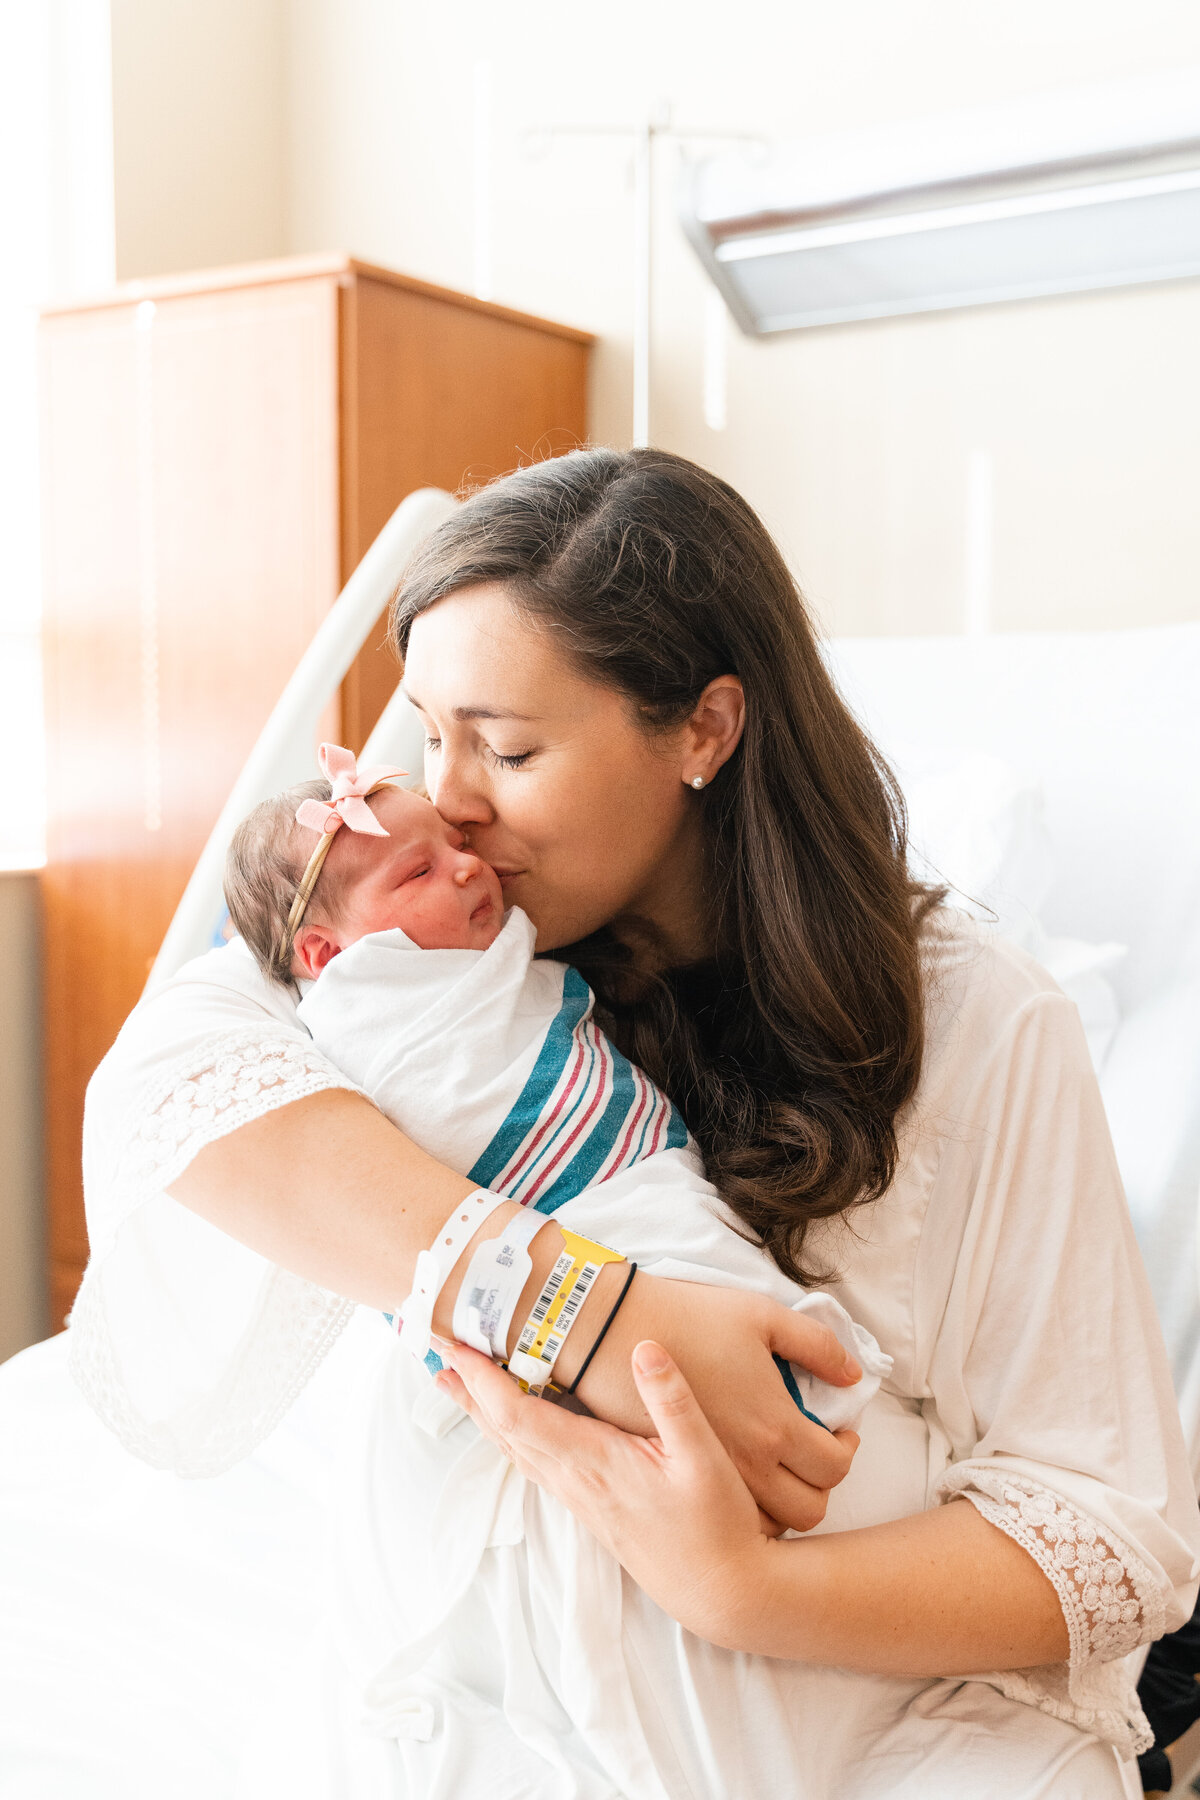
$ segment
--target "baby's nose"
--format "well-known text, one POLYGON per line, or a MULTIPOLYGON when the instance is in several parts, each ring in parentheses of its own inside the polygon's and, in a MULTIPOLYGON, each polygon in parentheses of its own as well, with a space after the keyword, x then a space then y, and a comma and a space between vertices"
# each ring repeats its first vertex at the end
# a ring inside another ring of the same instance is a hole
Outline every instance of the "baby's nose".
POLYGON ((461 861, 454 874, 454 880, 460 886, 464 886, 472 878, 478 864, 478 858, 471 857, 467 860, 461 861))

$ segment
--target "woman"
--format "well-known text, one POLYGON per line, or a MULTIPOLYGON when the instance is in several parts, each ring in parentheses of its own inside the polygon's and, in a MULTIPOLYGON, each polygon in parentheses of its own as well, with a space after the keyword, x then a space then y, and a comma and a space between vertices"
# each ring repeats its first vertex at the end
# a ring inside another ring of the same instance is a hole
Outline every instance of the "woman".
MULTIPOLYGON (((1173 1401, 1078 1019, 1033 964, 976 932, 911 883, 895 786, 832 689, 783 561, 748 507, 714 476, 663 452, 586 451, 519 472, 477 495, 428 542, 402 584, 393 619, 408 689, 427 726, 427 787, 538 927, 538 944, 583 968, 614 1036, 681 1105, 718 1186, 785 1272, 837 1277, 840 1297, 897 1360, 844 1484, 851 1449, 795 1417, 770 1360, 775 1350, 836 1380, 844 1358, 810 1327, 754 1297, 637 1278, 579 1389, 600 1424, 512 1398, 504 1375, 458 1354, 450 1391, 549 1493, 496 1527, 486 1577, 445 1626, 436 1718, 403 1657, 372 1695, 373 1717, 422 1721, 370 1778, 406 1794, 563 1793, 1096 1796, 1123 1791, 1115 1757, 1142 1741, 1126 1654, 1189 1612, 1198 1534, 1173 1401), (542 1653, 538 1610, 554 1604, 538 1562, 539 1508, 571 1505, 628 1569, 619 1612, 629 1730, 645 1751, 634 1774, 611 1747, 605 1699, 542 1653), (503 1687, 537 1666, 538 1730, 503 1687), (526 1620, 521 1669, 502 1667, 514 1615, 526 1620), (828 1529, 801 1541, 763 1534, 822 1520, 828 1529)), ((269 1429, 356 1301, 389 1308, 409 1289, 414 1258, 471 1185, 415 1149, 307 1049, 287 1006, 221 952, 137 1012, 97 1079, 88 1110, 93 1264, 75 1315, 83 1371, 101 1405, 145 1456, 197 1471, 224 1465, 269 1429), (187 1287, 156 1313, 161 1271, 187 1262, 187 1287), (255 1253, 231 1268, 228 1237, 255 1253)), ((395 1449, 396 1357, 373 1366, 350 1505, 342 1656, 384 1652, 418 1579, 412 1543, 388 1541, 382 1498, 420 1480, 418 1449, 395 1449)), ((567 1344, 578 1368, 605 1317, 597 1292, 567 1344)), ((552 1223, 539 1234, 542 1274, 554 1255, 552 1223)))

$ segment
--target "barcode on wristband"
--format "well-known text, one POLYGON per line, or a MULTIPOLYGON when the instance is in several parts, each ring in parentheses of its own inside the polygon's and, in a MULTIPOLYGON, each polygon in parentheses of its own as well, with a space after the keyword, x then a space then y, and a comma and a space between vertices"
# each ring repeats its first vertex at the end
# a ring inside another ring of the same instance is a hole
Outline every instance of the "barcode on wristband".
POLYGON ((586 1296, 591 1284, 599 1272, 600 1265, 588 1262, 583 1268, 572 1291, 567 1296, 556 1320, 555 1331, 565 1333, 586 1296))
POLYGON ((599 1265, 588 1263, 582 1272, 574 1289, 567 1299, 541 1353, 541 1358, 550 1368, 554 1364, 577 1313, 599 1269, 599 1265))
POLYGON ((521 1333, 518 1348, 523 1351, 529 1350, 565 1277, 574 1264, 574 1259, 569 1252, 562 1251, 521 1333))

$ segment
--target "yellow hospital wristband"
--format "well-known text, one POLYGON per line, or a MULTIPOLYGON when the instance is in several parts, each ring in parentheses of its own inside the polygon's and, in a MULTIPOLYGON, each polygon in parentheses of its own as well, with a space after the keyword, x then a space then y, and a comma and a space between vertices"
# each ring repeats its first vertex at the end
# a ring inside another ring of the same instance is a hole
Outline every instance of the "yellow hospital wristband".
POLYGON ((607 1263, 624 1262, 626 1256, 560 1226, 565 1244, 522 1331, 516 1348, 507 1366, 524 1391, 540 1395, 547 1385, 553 1386, 550 1376, 565 1341, 601 1268, 607 1263))

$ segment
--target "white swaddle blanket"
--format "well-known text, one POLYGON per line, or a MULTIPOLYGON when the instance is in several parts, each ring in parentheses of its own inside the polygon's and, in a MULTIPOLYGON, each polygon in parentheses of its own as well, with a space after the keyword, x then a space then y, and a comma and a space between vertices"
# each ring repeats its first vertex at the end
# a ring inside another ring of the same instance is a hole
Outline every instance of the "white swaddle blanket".
MULTIPOLYGON (((366 937, 335 958, 305 992, 298 1013, 319 1047, 414 1141, 463 1174, 613 1246, 656 1276, 752 1289, 819 1318, 857 1358, 865 1374, 851 1389, 833 1388, 800 1367, 776 1361, 795 1401, 832 1430, 857 1421, 892 1362, 830 1294, 804 1291, 740 1233, 736 1217, 704 1176, 699 1153, 671 1102, 603 1036, 592 1019, 592 993, 577 972, 556 961, 534 959, 534 929, 515 908, 488 950, 420 950, 398 929, 366 937)), ((408 1530, 393 1516, 389 1538, 424 1541, 423 1556, 406 1555, 387 1610, 391 1640, 376 1678, 366 1684, 368 1715, 383 1734, 420 1739, 430 1721, 412 1702, 412 1681, 434 1653, 445 1621, 475 1580, 487 1548, 520 1542, 535 1515, 539 1542, 551 1538, 554 1562, 576 1570, 577 1592, 563 1619, 563 1665, 599 1655, 619 1628, 620 1569, 562 1507, 547 1505, 398 1345, 383 1457, 405 1459, 408 1530)))

